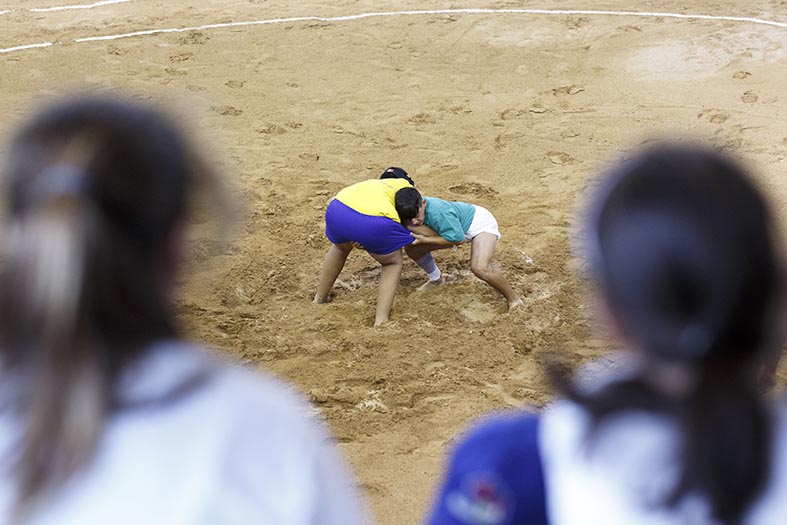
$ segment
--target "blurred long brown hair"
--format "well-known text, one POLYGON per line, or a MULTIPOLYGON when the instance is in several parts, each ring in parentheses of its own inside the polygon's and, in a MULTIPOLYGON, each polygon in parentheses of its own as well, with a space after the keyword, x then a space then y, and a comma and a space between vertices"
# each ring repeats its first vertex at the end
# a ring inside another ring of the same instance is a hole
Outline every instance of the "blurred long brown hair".
POLYGON ((19 508, 23 508, 40 496, 62 485, 91 458, 109 414, 118 408, 115 385, 121 371, 155 341, 179 337, 170 295, 178 255, 177 236, 196 202, 207 195, 220 207, 226 206, 225 194, 214 175, 185 140, 179 129, 160 112, 134 102, 102 98, 82 98, 60 101, 29 120, 12 140, 4 172, 7 214, 5 261, 0 278, 0 356, 3 376, 2 406, 20 424, 12 470, 17 482, 19 508))

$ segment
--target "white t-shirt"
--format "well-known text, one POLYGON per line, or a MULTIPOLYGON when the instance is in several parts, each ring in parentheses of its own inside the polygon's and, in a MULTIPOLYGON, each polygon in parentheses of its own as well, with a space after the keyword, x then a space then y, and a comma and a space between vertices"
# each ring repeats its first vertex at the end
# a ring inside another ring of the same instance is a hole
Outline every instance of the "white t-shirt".
MULTIPOLYGON (((679 475, 677 459, 679 437, 675 427, 667 418, 649 413, 622 413, 605 422, 594 439, 592 448, 588 449, 586 439, 590 418, 582 408, 568 401, 559 401, 543 413, 539 443, 545 478, 549 521, 551 525, 583 525, 597 523, 607 525, 640 525, 713 524, 706 499, 699 496, 687 497, 673 509, 658 505, 675 485, 679 475)), ((781 402, 773 406, 775 425, 770 477, 767 488, 741 520, 748 525, 787 525, 787 407, 781 402)))
MULTIPOLYGON (((200 349, 181 343, 157 344, 146 357, 125 373, 120 384, 121 398, 131 406, 111 416, 91 463, 37 509, 24 524, 41 525, 357 525, 369 523, 354 486, 322 423, 310 415, 308 406, 289 387, 273 379, 221 361, 200 349), (146 403, 189 383, 190 378, 198 378, 197 385, 180 395, 160 403, 146 403)), ((0 523, 5 523, 14 487, 7 472, 0 475, 0 523)), ((0 457, 9 457, 1 448, 8 448, 9 436, 18 430, 8 416, 0 417, 0 457)))

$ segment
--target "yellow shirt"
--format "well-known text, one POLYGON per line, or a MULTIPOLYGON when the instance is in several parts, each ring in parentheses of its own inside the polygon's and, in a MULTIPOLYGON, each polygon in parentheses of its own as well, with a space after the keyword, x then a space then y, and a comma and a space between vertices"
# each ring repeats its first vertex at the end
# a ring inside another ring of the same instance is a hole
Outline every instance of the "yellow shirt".
POLYGON ((387 217, 399 223, 400 221, 394 202, 395 193, 400 189, 412 186, 406 179, 374 179, 357 183, 345 188, 338 193, 335 198, 352 209, 364 215, 387 217))

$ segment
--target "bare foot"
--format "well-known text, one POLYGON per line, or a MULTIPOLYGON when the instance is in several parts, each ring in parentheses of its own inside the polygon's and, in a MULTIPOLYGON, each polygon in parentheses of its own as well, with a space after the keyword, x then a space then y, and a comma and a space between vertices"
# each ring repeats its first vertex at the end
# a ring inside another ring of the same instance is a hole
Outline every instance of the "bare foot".
POLYGON ((516 299, 509 303, 508 308, 508 312, 510 312, 519 306, 523 304, 523 301, 518 296, 516 299))
POLYGON ((433 280, 435 281, 430 280, 425 283, 416 289, 418 291, 425 291, 444 285, 446 281, 444 276, 442 276, 437 280, 433 280))
POLYGON ((317 304, 322 304, 331 302, 334 298, 330 295, 324 297, 320 297, 316 295, 315 296, 312 303, 317 304))

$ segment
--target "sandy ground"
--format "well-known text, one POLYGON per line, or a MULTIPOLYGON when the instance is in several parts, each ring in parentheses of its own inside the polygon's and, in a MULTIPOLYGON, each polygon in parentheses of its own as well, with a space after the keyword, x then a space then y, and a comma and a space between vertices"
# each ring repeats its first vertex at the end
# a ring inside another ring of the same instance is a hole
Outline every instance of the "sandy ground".
MULTIPOLYGON (((677 135, 725 147, 755 168, 783 219, 787 194, 784 172, 787 146, 786 29, 747 22, 585 14, 466 14, 402 15, 342 21, 305 21, 196 30, 78 43, 75 38, 221 23, 314 15, 326 17, 408 9, 485 8, 569 9, 565 2, 495 1, 230 0, 136 1, 81 10, 29 11, 87 0, 0 0, 0 49, 49 41, 53 46, 0 54, 0 140, 38 102, 63 92, 120 90, 163 101, 192 128, 231 183, 244 211, 232 239, 197 237, 179 302, 181 313, 193 337, 299 385, 325 418, 353 466, 380 524, 415 523, 424 514, 446 451, 459 430, 478 415, 493 409, 543 405, 549 397, 541 369, 549 354, 560 353, 578 363, 604 352, 608 343, 590 327, 591 307, 574 272, 569 240, 576 206, 592 174, 644 141, 677 135), (334 303, 318 306, 310 303, 322 257, 329 245, 323 234, 323 211, 329 198, 343 186, 378 175, 389 164, 407 168, 425 194, 482 204, 497 216, 503 235, 495 258, 525 302, 514 314, 504 314, 504 300, 468 272, 469 247, 438 253, 438 262, 454 282, 429 294, 415 292, 423 277, 412 262, 407 261, 390 325, 371 328, 379 267, 363 252, 352 255, 337 285, 334 303)), ((625 10, 751 17, 787 22, 787 1, 691 1, 627 1, 625 10)), ((577 0, 569 8, 588 10, 622 9, 619 1, 577 0)))

